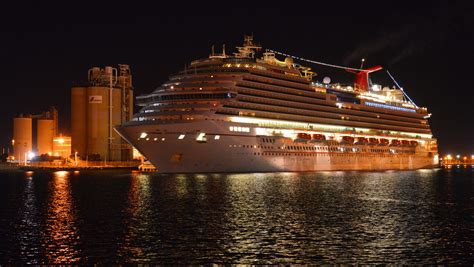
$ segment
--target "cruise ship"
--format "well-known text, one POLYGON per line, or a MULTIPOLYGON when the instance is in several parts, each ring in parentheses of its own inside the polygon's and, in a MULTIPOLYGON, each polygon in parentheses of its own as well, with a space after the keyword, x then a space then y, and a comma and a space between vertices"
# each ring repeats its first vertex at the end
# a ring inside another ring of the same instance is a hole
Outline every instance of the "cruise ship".
POLYGON ((167 173, 208 172, 290 172, 332 170, 377 170, 430 168, 438 165, 437 141, 433 136, 428 123, 429 114, 426 108, 420 107, 409 101, 402 88, 388 88, 372 83, 369 75, 382 67, 353 70, 355 83, 348 85, 330 82, 329 77, 317 82, 313 70, 298 63, 296 57, 283 57, 274 50, 264 50, 254 42, 252 36, 245 36, 243 45, 236 47, 236 52, 227 55, 224 47, 222 53, 214 53, 213 48, 209 57, 192 62, 151 93, 136 98, 140 110, 132 120, 114 128, 120 135, 131 144, 161 172, 167 173))

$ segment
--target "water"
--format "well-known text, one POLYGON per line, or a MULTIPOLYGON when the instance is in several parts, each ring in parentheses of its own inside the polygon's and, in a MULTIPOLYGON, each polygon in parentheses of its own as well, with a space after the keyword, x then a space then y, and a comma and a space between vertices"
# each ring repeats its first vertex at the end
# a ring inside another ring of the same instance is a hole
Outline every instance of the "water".
POLYGON ((451 170, 426 170, 395 172, 328 172, 308 173, 212 174, 169 175, 122 172, 18 172, 0 173, 0 263, 79 263, 84 264, 107 263, 158 263, 181 264, 224 263, 266 264, 277 263, 435 263, 472 264, 474 260, 474 176, 472 170, 455 169, 451 170))

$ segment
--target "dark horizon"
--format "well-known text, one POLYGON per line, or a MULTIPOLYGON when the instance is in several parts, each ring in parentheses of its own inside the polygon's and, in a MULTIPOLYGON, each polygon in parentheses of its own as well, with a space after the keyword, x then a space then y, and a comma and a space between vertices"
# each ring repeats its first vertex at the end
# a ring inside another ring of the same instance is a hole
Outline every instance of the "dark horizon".
MULTIPOLYGON (((13 117, 21 113, 35 114, 48 110, 50 106, 56 106, 59 111, 61 132, 67 133, 69 129, 70 105, 70 88, 73 83, 87 78, 87 70, 94 66, 128 64, 131 68, 136 95, 150 92, 191 61, 208 56, 212 44, 218 52, 224 42, 229 53, 242 42, 243 34, 253 34, 256 42, 267 48, 310 59, 359 68, 361 58, 366 58, 365 67, 380 65, 391 72, 418 106, 427 107, 432 116, 430 122, 434 136, 438 139, 440 154, 455 153, 470 155, 474 153, 473 98, 470 63, 474 57, 473 24, 474 12, 470 6, 462 1, 446 3, 441 1, 423 3, 395 2, 382 4, 370 1, 365 4, 356 3, 348 4, 328 3, 307 7, 303 10, 272 7, 228 8, 188 6, 186 11, 177 7, 161 8, 117 5, 108 10, 106 6, 95 6, 93 10, 85 6, 69 7, 47 6, 37 3, 21 8, 12 8, 12 12, 2 18, 1 71, 4 83, 0 95, 3 102, 0 108, 0 148, 10 145, 13 117)), ((317 80, 329 75, 333 81, 347 82, 350 75, 313 65, 313 69, 318 73, 317 80)), ((384 72, 373 76, 374 81, 389 86, 393 84, 384 72)))

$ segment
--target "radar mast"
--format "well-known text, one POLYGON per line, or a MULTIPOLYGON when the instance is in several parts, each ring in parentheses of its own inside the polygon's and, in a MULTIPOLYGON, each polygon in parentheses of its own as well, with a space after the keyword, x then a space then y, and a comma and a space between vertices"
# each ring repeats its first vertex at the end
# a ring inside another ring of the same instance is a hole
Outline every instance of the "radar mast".
POLYGON ((260 45, 256 44, 253 43, 253 36, 249 35, 245 35, 247 36, 244 36, 244 41, 243 46, 239 46, 235 48, 239 51, 233 54, 237 58, 254 58, 256 52, 262 48, 260 45))

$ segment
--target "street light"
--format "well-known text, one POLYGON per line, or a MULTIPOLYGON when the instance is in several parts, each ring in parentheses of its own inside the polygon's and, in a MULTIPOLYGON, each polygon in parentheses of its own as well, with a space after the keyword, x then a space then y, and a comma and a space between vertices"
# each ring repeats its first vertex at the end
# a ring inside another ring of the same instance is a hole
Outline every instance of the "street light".
POLYGON ((77 151, 74 153, 75 159, 75 165, 76 167, 78 163, 77 160, 77 156, 78 152, 77 151))

